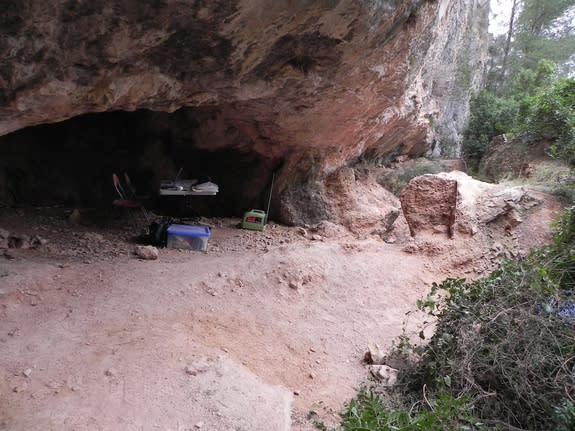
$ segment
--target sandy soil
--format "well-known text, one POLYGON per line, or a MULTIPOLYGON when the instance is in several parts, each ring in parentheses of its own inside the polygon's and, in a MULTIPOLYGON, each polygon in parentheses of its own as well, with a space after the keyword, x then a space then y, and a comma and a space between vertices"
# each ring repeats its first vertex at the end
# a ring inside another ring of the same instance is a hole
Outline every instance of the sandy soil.
POLYGON ((65 209, 0 212, 0 226, 11 232, 41 235, 48 242, 36 249, 10 249, 0 256, 0 429, 17 430, 313 430, 307 416, 312 410, 329 423, 337 422, 337 413, 369 375, 362 359, 369 341, 388 347, 407 325, 407 333, 418 331, 419 317, 406 315, 434 281, 455 275, 477 275, 486 245, 434 237, 388 245, 376 235, 359 239, 358 235, 308 231, 271 224, 263 233, 237 229, 236 219, 206 220, 214 226, 207 253, 162 249, 158 261, 144 261, 135 257, 127 221, 85 213, 80 224, 71 222, 65 209))

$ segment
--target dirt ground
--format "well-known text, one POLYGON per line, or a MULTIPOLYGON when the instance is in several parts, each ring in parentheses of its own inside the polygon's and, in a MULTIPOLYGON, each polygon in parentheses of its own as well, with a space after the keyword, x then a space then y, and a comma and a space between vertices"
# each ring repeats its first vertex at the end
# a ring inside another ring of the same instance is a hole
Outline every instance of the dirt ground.
POLYGON ((207 253, 161 248, 158 261, 142 261, 135 256, 129 221, 86 211, 79 220, 70 221, 70 209, 46 208, 34 210, 1 210, 0 227, 11 232, 39 236, 47 242, 36 248, 0 250, 0 430, 238 430, 251 431, 314 430, 307 416, 313 411, 328 424, 337 423, 337 414, 369 375, 362 359, 369 341, 387 348, 406 327, 409 334, 417 332, 422 318, 410 313, 432 283, 450 276, 474 277, 490 268, 499 250, 477 240, 461 240, 436 237, 385 243, 378 235, 356 235, 342 229, 290 228, 271 223, 263 233, 238 229, 239 219, 202 220, 213 227, 207 253))

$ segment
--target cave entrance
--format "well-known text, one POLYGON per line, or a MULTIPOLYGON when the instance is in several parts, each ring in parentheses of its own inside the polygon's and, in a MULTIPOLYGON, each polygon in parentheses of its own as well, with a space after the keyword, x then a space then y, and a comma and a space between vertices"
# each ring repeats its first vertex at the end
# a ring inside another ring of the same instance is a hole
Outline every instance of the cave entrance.
POLYGON ((252 138, 240 121, 225 118, 217 107, 183 108, 173 113, 140 110, 132 112, 119 111, 81 115, 62 122, 26 128, 0 138, 0 205, 9 207, 55 206, 107 208, 117 196, 112 183, 112 173, 128 173, 138 193, 150 197, 146 205, 163 213, 188 211, 205 216, 239 216, 251 208, 265 208, 273 170, 278 162, 265 157, 253 150, 252 138), (217 196, 193 196, 185 205, 180 197, 158 197, 160 180, 174 179, 181 169, 180 178, 208 179, 220 186, 217 196))

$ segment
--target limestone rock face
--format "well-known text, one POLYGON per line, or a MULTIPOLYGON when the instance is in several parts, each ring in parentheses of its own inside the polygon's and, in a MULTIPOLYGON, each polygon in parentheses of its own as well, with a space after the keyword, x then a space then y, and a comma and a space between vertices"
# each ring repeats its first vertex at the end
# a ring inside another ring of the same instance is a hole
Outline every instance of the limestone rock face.
POLYGON ((172 112, 184 107, 196 109, 195 145, 213 151, 230 147, 284 162, 277 184, 278 202, 292 209, 284 222, 326 218, 319 204, 307 215, 309 197, 328 174, 360 156, 371 159, 392 160, 399 155, 457 154, 460 131, 467 116, 469 93, 479 84, 486 53, 487 0, 456 2, 448 0, 219 0, 156 0, 143 2, 136 0, 5 0, 0 23, 0 136, 35 124, 59 122, 84 113, 143 109, 172 112))

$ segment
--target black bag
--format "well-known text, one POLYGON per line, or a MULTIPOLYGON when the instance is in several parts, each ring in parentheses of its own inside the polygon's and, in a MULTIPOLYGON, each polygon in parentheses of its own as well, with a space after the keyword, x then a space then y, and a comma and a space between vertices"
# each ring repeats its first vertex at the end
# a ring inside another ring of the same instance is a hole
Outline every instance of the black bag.
POLYGON ((148 233, 148 241, 153 245, 161 247, 165 247, 167 243, 167 230, 172 223, 173 225, 173 219, 170 217, 164 217, 158 222, 151 222, 148 233))

